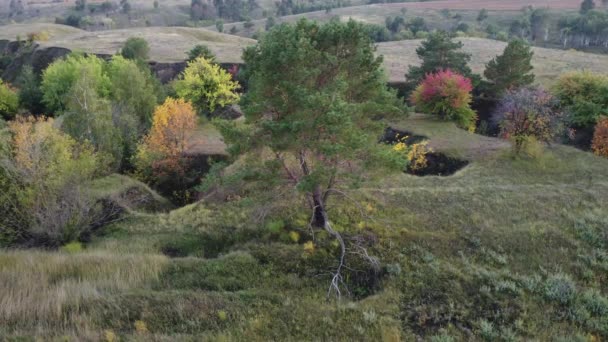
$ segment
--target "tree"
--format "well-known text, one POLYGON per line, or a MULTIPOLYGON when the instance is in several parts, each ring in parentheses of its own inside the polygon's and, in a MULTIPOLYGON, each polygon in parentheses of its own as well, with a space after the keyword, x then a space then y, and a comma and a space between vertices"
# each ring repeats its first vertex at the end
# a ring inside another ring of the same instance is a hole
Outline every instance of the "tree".
POLYGON ((541 39, 544 41, 548 40, 549 32, 549 20, 550 16, 548 10, 543 8, 539 8, 531 11, 529 15, 530 21, 531 41, 537 41, 541 39))
POLYGON ((145 39, 138 37, 129 37, 125 42, 121 50, 121 54, 124 58, 129 59, 142 61, 146 61, 149 57, 149 53, 150 49, 148 43, 145 39))
POLYGON ((584 71, 582 72, 571 72, 560 76, 558 80, 552 89, 561 104, 569 114, 569 120, 572 126, 576 128, 593 128, 601 116, 607 114, 608 106, 608 76, 584 71))
POLYGON ((120 7, 121 5, 122 12, 126 14, 130 12, 131 8, 131 5, 128 0, 121 0, 120 3, 120 7))
POLYGON ((248 47, 244 53, 250 88, 243 101, 247 126, 230 121, 216 120, 233 154, 251 153, 257 160, 249 160, 244 167, 251 180, 259 184, 261 192, 279 194, 296 190, 306 199, 311 215, 311 226, 323 229, 339 241, 342 253, 340 265, 333 277, 331 290, 338 290, 344 258, 345 244, 340 234, 332 228, 326 203, 330 197, 343 193, 344 188, 358 183, 349 181, 361 174, 361 170, 373 166, 403 169, 406 161, 398 158, 391 148, 376 143, 385 126, 379 118, 390 118, 404 112, 395 93, 387 88, 385 76, 381 68, 382 58, 375 56, 375 48, 363 25, 352 20, 346 23, 334 20, 324 25, 302 19, 294 25, 280 24, 262 37, 256 46, 248 47), (259 160, 264 154, 270 159, 259 160))
POLYGON ((535 76, 532 72, 533 68, 531 62, 533 55, 530 45, 522 40, 517 39, 509 42, 505 48, 502 55, 496 57, 487 64, 483 75, 488 79, 491 84, 491 91, 496 98, 501 95, 509 89, 516 88, 533 84, 535 76))
POLYGON ((215 25, 218 32, 222 33, 224 29, 224 24, 223 20, 219 19, 217 21, 216 19, 215 25))
POLYGON ((81 143, 90 143, 98 153, 102 165, 110 171, 114 171, 120 168, 123 155, 123 140, 118 127, 114 124, 109 101, 98 94, 95 90, 97 80, 91 70, 84 68, 79 76, 74 85, 66 95, 67 101, 66 109, 62 115, 62 130, 81 143))
POLYGON ((204 57, 206 59, 211 62, 215 62, 215 56, 208 46, 199 44, 200 45, 197 45, 188 52, 188 62, 191 62, 195 60, 200 57, 204 57))
POLYGON ((484 9, 481 9, 478 15, 476 20, 481 23, 481 22, 485 21, 488 17, 488 13, 487 9, 483 8, 484 9))
POLYGON ((44 105, 42 101, 43 94, 40 88, 40 80, 30 65, 26 65, 23 69, 17 81, 19 88, 19 102, 22 107, 28 110, 33 114, 42 114, 44 111, 44 105))
POLYGON ((192 0, 191 2, 190 13, 191 19, 195 20, 214 19, 216 16, 216 10, 213 2, 206 0, 192 0))
POLYGON ((273 16, 271 16, 267 18, 265 25, 265 30, 268 31, 274 26, 276 25, 276 18, 273 16))
POLYGON ((604 157, 608 157, 608 117, 602 117, 598 122, 595 128, 592 143, 592 149, 595 154, 604 157))
POLYGON ((159 1, 157 0, 155 0, 153 4, 154 9, 158 9, 159 7, 159 1))
POLYGON ((472 72, 468 65, 471 55, 461 51, 463 45, 462 42, 454 42, 447 32, 437 32, 429 35, 427 39, 417 48, 416 52, 422 63, 420 66, 410 66, 406 78, 406 89, 409 91, 413 90, 423 79, 428 74, 447 69, 464 76, 470 78, 472 77, 472 72))
POLYGON ((19 98, 15 90, 14 90, 7 84, 3 83, 0 78, 0 118, 9 119, 13 118, 17 112, 19 103, 19 98))
POLYGON ((109 92, 110 83, 103 71, 104 65, 104 61, 94 55, 86 56, 79 54, 71 54, 66 57, 55 61, 43 72, 42 79, 41 88, 43 95, 43 102, 45 105, 48 113, 60 113, 66 109, 68 97, 65 95, 69 93, 81 74, 86 72, 89 77, 95 79, 89 83, 95 84, 95 90, 99 97, 106 97, 109 92))
POLYGON ((521 88, 514 90, 508 91, 499 104, 492 117, 494 123, 500 127, 500 134, 503 138, 513 140, 514 152, 520 154, 531 140, 547 143, 552 141, 562 132, 564 116, 559 107, 559 100, 541 88, 521 88))
POLYGON ((435 73, 427 74, 425 78, 412 94, 410 98, 412 102, 418 110, 437 116, 444 120, 454 121, 461 127, 471 131, 474 130, 477 116, 475 112, 470 108, 472 85, 471 80, 448 69, 439 71, 435 73))
POLYGON ((167 98, 164 103, 155 109, 151 130, 144 138, 138 148, 133 162, 136 168, 138 177, 154 185, 175 197, 176 192, 184 191, 190 161, 186 155, 188 144, 196 127, 197 120, 195 112, 191 104, 181 99, 167 98))
POLYGON ((178 96, 191 102, 197 109, 200 114, 210 113, 214 111, 217 107, 221 107, 238 102, 239 94, 235 92, 239 87, 238 83, 232 80, 232 76, 218 65, 213 63, 204 57, 200 57, 188 63, 187 67, 174 84, 175 91, 178 96))
POLYGON ((97 174, 97 158, 88 144, 81 144, 58 130, 52 119, 19 117, 8 124, 11 135, 8 152, 0 155, 0 227, 0 243, 9 244, 30 241, 40 245, 55 246, 78 239, 99 216, 95 204, 87 194, 87 183, 97 174))
POLYGON ((589 12, 594 9, 595 9, 595 4, 594 0, 583 0, 580 7, 580 12, 581 14, 585 14, 589 12))

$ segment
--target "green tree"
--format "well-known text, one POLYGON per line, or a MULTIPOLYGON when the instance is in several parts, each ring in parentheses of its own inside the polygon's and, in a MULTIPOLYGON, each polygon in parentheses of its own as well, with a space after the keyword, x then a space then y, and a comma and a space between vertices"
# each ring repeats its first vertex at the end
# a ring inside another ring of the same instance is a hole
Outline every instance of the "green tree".
POLYGON ((260 175, 273 175, 261 181, 266 186, 289 186, 299 189, 309 203, 314 226, 331 230, 326 207, 327 199, 343 184, 360 173, 341 167, 349 160, 358 160, 358 166, 387 166, 382 156, 387 156, 383 146, 376 143, 385 125, 378 118, 403 114, 403 109, 395 94, 387 88, 385 76, 381 68, 382 58, 375 56, 375 48, 363 25, 352 20, 347 23, 335 21, 322 25, 303 19, 293 25, 281 24, 264 36, 257 45, 246 49, 244 57, 248 72, 250 88, 243 101, 246 120, 250 125, 245 134, 235 122, 217 121, 235 154, 270 149, 273 161, 259 166, 266 171, 261 171, 260 175))
POLYGON ((17 93, 0 79, 0 118, 9 119, 14 117, 17 112, 19 103, 19 99, 17 93))
POLYGON ((476 20, 481 23, 481 22, 485 21, 488 17, 488 13, 487 9, 483 8, 484 9, 481 9, 478 15, 476 20))
POLYGON ((145 61, 149 59, 149 53, 150 49, 148 43, 145 39, 138 37, 131 37, 126 40, 121 51, 121 55, 125 58, 134 60, 145 61))
POLYGON ((594 0, 583 0, 580 7, 580 12, 581 14, 585 14, 594 9, 595 9, 595 4, 594 0))
POLYGON ((219 19, 215 21, 216 30, 217 28, 218 32, 222 33, 224 29, 224 24, 223 20, 219 19))
POLYGON ((208 114, 212 112, 217 108, 238 102, 239 94, 235 92, 239 87, 238 83, 232 80, 231 74, 224 70, 218 65, 213 63, 204 57, 200 57, 188 63, 187 67, 174 84, 175 91, 178 96, 192 103, 200 114, 208 114))
POLYGON ((200 45, 197 45, 188 52, 188 62, 194 61, 196 59, 200 57, 203 57, 209 61, 214 62, 215 62, 215 56, 212 51, 207 47, 209 46, 198 44, 200 45))
POLYGON ((87 76, 96 80, 90 84, 95 84, 95 89, 99 97, 106 97, 109 92, 110 83, 103 71, 105 62, 101 59, 95 56, 86 56, 79 54, 70 54, 66 58, 55 61, 44 71, 42 77, 41 88, 43 95, 43 101, 49 114, 54 113, 60 113, 66 109, 68 100, 67 94, 69 93, 81 74, 86 70, 87 76))
POLYGON ((26 65, 23 69, 17 81, 19 88, 19 102, 22 107, 28 110, 33 114, 42 114, 44 111, 44 105, 42 101, 43 94, 40 88, 40 80, 30 65, 26 65))
POLYGON ((462 51, 463 46, 462 42, 454 42, 447 32, 439 31, 440 32, 431 33, 426 40, 422 42, 421 46, 416 49, 417 54, 422 63, 420 66, 410 66, 406 78, 406 89, 409 94, 423 79, 425 75, 442 70, 448 69, 458 73, 468 78, 472 78, 475 86, 476 78, 472 76, 472 72, 468 65, 471 55, 462 51))
POLYGON ((553 87, 552 91, 569 114, 570 123, 577 128, 593 128, 601 116, 608 114, 608 76, 584 71, 586 72, 571 72, 561 76, 553 87))
POLYGON ((97 81, 94 74, 90 74, 91 70, 87 69, 83 69, 74 85, 67 94, 67 102, 66 109, 63 114, 62 130, 78 141, 82 143, 86 142, 91 143, 99 155, 101 161, 101 165, 107 166, 110 171, 118 170, 123 157, 123 140, 118 126, 114 124, 110 104, 108 100, 99 96, 95 90, 97 81))
POLYGON ((506 91, 510 89, 529 85, 533 83, 535 78, 534 74, 532 73, 533 67, 531 63, 533 52, 529 44, 520 39, 516 39, 509 42, 504 50, 503 54, 493 59, 487 64, 484 73, 484 77, 491 83, 490 88, 493 95, 498 97, 506 91))
POLYGON ((247 126, 230 121, 217 121, 232 152, 237 154, 247 152, 255 159, 247 158, 244 167, 251 181, 256 182, 261 188, 259 192, 272 193, 274 198, 279 194, 299 194, 305 198, 311 213, 311 226, 324 229, 339 242, 341 252, 339 265, 333 275, 328 295, 333 291, 339 296, 339 286, 343 279, 341 274, 345 259, 346 243, 330 222, 327 204, 329 197, 344 193, 345 188, 356 187, 364 168, 373 166, 403 168, 407 163, 401 155, 388 146, 377 143, 385 125, 380 119, 396 116, 404 111, 395 93, 387 88, 381 57, 376 57, 373 44, 364 26, 351 20, 347 24, 334 20, 324 26, 304 19, 293 25, 282 24, 269 31, 256 45, 245 50, 244 59, 247 64, 250 88, 243 102, 247 126), (268 159, 260 160, 264 154, 268 159))

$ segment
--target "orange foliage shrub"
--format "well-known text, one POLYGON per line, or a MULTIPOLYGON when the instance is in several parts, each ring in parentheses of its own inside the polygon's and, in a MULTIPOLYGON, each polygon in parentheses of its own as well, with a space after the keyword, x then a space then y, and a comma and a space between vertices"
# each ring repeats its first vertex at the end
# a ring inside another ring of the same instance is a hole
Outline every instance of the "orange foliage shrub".
POLYGON ((593 152, 597 155, 601 156, 608 157, 608 117, 604 117, 598 121, 597 125, 596 125, 592 143, 593 152))

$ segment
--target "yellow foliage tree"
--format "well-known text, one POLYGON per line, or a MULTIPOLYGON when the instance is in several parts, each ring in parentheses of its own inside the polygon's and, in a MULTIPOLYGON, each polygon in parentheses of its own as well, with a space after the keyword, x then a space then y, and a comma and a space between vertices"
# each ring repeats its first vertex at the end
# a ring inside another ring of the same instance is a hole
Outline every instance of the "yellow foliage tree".
POLYGON ((595 128, 592 144, 592 148, 595 154, 599 156, 608 157, 608 117, 602 117, 598 122, 595 128))
POLYGON ((232 75, 223 69, 218 65, 203 57, 199 57, 188 63, 187 67, 181 75, 179 80, 175 82, 174 87, 178 96, 187 100, 194 104, 199 113, 208 113, 212 112, 217 108, 232 104, 238 102, 240 97, 236 91, 240 87, 238 83, 232 80, 232 75))
POLYGON ((185 154, 189 141, 196 126, 196 114, 191 104, 183 99, 179 99, 167 98, 165 102, 156 108, 153 115, 153 120, 151 130, 144 138, 138 149, 136 156, 135 164, 138 170, 144 178, 154 177, 157 178, 159 173, 172 172, 179 172, 180 168, 180 161, 185 154))

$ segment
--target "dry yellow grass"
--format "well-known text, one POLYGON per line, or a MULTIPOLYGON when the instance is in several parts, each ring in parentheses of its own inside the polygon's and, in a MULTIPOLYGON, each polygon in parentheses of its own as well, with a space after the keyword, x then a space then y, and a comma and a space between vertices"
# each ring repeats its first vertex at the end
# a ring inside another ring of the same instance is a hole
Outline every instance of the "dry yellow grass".
POLYGON ((87 252, 72 254, 35 251, 29 251, 0 251, 0 326, 10 326, 18 328, 21 321, 34 322, 41 327, 59 325, 67 320, 66 308, 77 308, 84 300, 102 297, 105 293, 125 290, 140 286, 145 282, 157 278, 168 260, 163 256, 117 254, 105 251, 87 252))
POLYGON ((254 44, 256 40, 216 32, 201 28, 171 27, 153 27, 89 32, 62 25, 48 24, 31 24, 26 25, 16 24, 0 27, 0 39, 7 39, 14 40, 19 35, 24 38, 30 32, 46 31, 50 33, 50 39, 40 44, 44 47, 61 47, 76 51, 101 54, 114 54, 120 50, 126 40, 130 37, 140 37, 146 39, 150 46, 150 59, 159 62, 176 62, 184 60, 188 51, 198 44, 206 44, 217 57, 220 62, 227 63, 241 63, 242 48, 254 44))
MULTIPOLYGON (((534 53, 533 64, 537 82, 543 85, 549 85, 561 74, 568 71, 581 70, 587 70, 597 73, 608 73, 608 55, 601 55, 568 50, 569 51, 534 47, 534 53)), ((404 81, 409 65, 416 65, 420 63, 415 50, 420 44, 422 40, 406 40, 393 42, 379 43, 377 52, 384 56, 384 66, 387 71, 392 82, 404 81)), ((458 38, 464 45, 464 50, 472 55, 471 66, 474 72, 482 73, 485 68, 485 64, 497 55, 501 54, 507 43, 493 40, 478 38, 458 38)))

